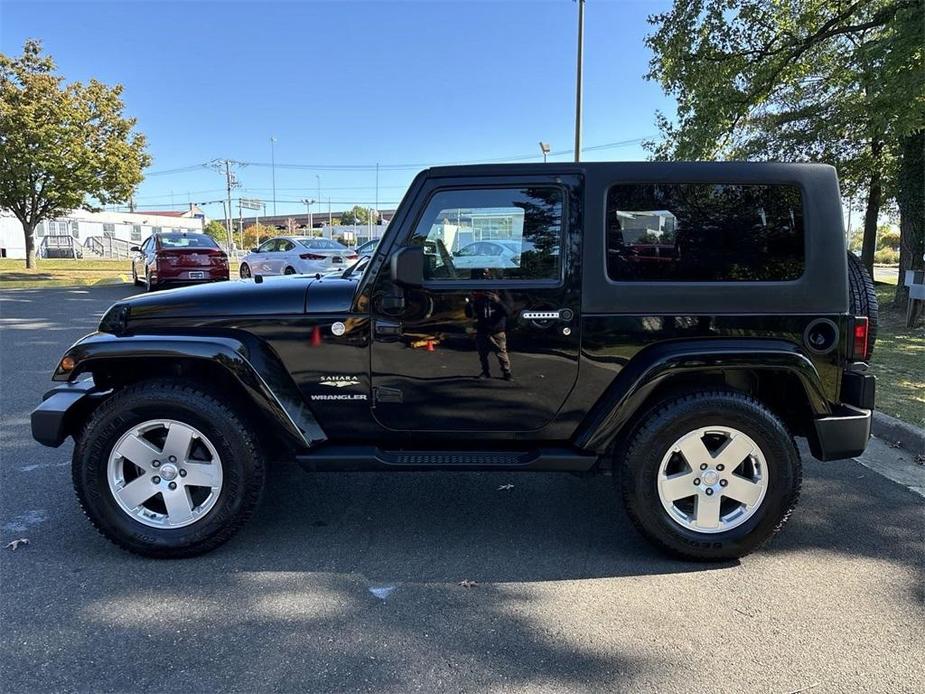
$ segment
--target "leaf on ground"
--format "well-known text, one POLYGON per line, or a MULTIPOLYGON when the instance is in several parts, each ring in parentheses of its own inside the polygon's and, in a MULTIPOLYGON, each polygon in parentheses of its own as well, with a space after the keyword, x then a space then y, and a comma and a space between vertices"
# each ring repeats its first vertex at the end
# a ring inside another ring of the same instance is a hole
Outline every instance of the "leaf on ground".
POLYGON ((894 449, 903 447, 903 442, 898 440, 888 444, 890 448, 894 448, 894 449))
POLYGON ((6 544, 5 547, 13 551, 17 550, 20 545, 27 545, 31 542, 26 538, 20 538, 12 541, 6 544))
POLYGON ((500 485, 497 489, 499 491, 509 490, 514 488, 514 484, 510 483, 506 484, 504 484, 500 485))
POLYGON ((921 465, 925 465, 925 454, 920 454, 915 456, 914 461, 917 464, 921 465))
POLYGON ((479 585, 477 581, 471 580, 465 579, 467 580, 459 581, 458 585, 465 588, 471 588, 479 585))

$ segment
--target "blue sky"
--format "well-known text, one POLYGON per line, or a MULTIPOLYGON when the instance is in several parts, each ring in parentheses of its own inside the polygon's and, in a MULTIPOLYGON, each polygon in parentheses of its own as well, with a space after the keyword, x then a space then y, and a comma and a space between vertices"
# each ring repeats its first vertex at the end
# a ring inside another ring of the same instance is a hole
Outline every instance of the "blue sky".
MULTIPOLYGON (((305 211, 297 199, 318 197, 319 178, 324 211, 331 197, 333 209, 375 201, 375 171, 371 168, 339 169, 330 167, 380 165, 379 207, 393 206, 420 165, 534 155, 540 160, 538 140, 550 142, 554 151, 571 149, 573 138, 576 31, 576 4, 570 0, 535 2, 166 2, 1 2, 0 7, 0 51, 17 54, 25 37, 40 38, 68 80, 96 79, 125 85, 126 112, 138 118, 138 128, 147 135, 153 162, 136 198, 139 208, 154 208, 222 198, 223 177, 201 166, 187 172, 158 174, 224 157, 259 164, 271 161, 270 136, 276 136, 277 196, 279 213, 305 211), (281 164, 296 164, 322 168, 287 169, 281 164)), ((655 135, 655 109, 674 110, 657 85, 643 79, 650 53, 644 45, 647 15, 664 10, 669 3, 588 0, 586 8, 584 145, 588 147, 655 135)), ((237 169, 241 195, 271 200, 271 169, 252 164, 237 169)), ((585 159, 643 159, 646 155, 638 143, 586 153, 585 159)), ((221 206, 209 205, 207 214, 221 217, 221 206)), ((551 159, 570 160, 570 152, 551 159)))

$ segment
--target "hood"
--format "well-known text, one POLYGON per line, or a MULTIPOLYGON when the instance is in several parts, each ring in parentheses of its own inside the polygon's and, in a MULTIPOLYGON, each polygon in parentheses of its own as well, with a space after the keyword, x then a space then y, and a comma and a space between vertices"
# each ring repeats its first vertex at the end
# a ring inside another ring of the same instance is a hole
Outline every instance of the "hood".
POLYGON ((360 275, 345 279, 337 278, 322 278, 312 283, 307 291, 305 309, 307 313, 345 313, 350 311, 360 275))
POLYGON ((260 284, 251 279, 226 281, 162 291, 131 297, 118 304, 129 308, 129 320, 164 319, 177 318, 288 315, 304 313, 307 290, 316 281, 314 276, 265 277, 260 284))

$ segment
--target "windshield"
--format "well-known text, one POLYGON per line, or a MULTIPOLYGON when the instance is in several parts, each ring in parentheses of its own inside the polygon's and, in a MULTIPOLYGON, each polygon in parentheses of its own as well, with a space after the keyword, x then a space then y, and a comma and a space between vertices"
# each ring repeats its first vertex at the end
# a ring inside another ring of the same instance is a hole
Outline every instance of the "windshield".
POLYGON ((339 243, 330 239, 316 238, 305 238, 303 239, 298 239, 300 244, 307 248, 314 249, 341 250, 346 250, 346 247, 339 243))
POLYGON ((212 238, 205 234, 199 233, 192 233, 188 234, 178 233, 172 233, 168 234, 160 234, 158 237, 161 248, 218 248, 218 246, 212 238))

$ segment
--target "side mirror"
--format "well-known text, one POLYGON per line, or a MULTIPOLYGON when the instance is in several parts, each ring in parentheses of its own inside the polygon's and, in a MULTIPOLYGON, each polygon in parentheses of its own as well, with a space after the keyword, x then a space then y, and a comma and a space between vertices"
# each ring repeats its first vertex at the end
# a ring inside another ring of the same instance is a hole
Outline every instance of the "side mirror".
POLYGON ((391 279, 397 285, 403 287, 419 287, 423 285, 424 254, 421 246, 399 248, 391 257, 391 279))
POLYGON ((255 247, 250 249, 250 252, 255 253, 259 253, 260 251, 258 247, 255 247))
POLYGON ((138 246, 131 246, 130 248, 130 252, 134 252, 138 253, 141 252, 141 248, 138 246))

